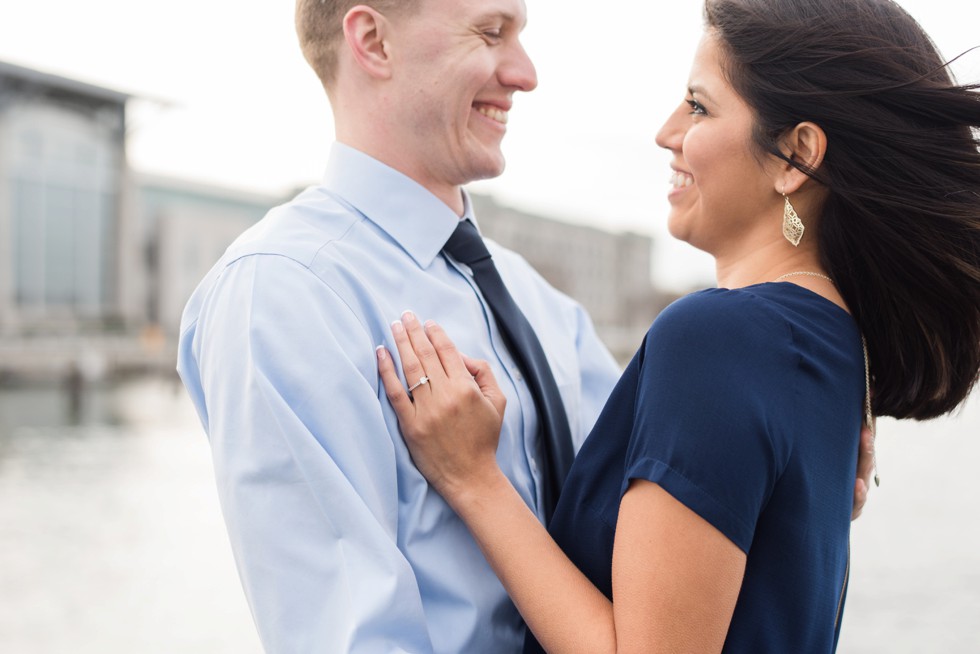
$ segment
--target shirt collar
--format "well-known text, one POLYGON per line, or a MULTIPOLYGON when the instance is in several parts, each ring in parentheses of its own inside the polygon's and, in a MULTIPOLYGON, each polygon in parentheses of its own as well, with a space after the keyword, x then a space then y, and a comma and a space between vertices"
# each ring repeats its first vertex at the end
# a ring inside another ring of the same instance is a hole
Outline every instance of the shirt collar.
MULTIPOLYGON (((377 160, 345 144, 336 141, 331 148, 323 183, 327 190, 342 199, 388 234, 423 268, 427 268, 439 253, 455 229, 460 219, 447 205, 414 180, 377 160)), ((474 219, 469 195, 463 190, 464 218, 474 219)))

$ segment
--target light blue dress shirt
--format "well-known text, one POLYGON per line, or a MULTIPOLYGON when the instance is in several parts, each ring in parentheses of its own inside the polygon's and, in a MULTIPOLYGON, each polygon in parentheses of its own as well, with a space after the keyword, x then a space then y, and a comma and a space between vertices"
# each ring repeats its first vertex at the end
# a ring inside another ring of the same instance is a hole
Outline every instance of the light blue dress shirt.
MULTIPOLYGON (((473 653, 499 654, 521 650, 524 629, 521 619, 464 526, 413 466, 378 376, 374 348, 382 343, 395 352, 388 325, 406 310, 439 322, 465 354, 490 361, 508 401, 497 457, 502 468, 526 502, 540 514, 537 421, 532 399, 467 268, 439 253, 459 219, 450 208, 409 178, 354 149, 334 143, 323 182, 274 210, 235 241, 194 292, 182 317, 178 370, 196 406, 211 445, 219 497, 241 580, 264 647, 268 652, 473 653)), ((549 286, 521 257, 490 242, 489 246, 504 281, 538 333, 553 368, 578 449, 620 374, 581 307, 549 286)))

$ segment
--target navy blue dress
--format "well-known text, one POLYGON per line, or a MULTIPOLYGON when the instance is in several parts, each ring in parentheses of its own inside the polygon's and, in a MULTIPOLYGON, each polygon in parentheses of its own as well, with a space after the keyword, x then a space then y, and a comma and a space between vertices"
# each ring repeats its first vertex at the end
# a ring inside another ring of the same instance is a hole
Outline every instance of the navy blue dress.
MULTIPOLYGON (((745 575, 723 652, 749 653, 832 652, 836 646, 848 575, 850 518, 865 386, 860 332, 850 315, 829 301, 792 283, 768 283, 736 290, 710 289, 677 300, 657 318, 614 391, 574 463, 550 527, 552 536, 577 566, 608 597, 612 598, 611 570, 614 538, 620 501, 632 478, 653 481, 720 531, 748 555, 745 575)), ((524 652, 543 652, 529 632, 524 652)))

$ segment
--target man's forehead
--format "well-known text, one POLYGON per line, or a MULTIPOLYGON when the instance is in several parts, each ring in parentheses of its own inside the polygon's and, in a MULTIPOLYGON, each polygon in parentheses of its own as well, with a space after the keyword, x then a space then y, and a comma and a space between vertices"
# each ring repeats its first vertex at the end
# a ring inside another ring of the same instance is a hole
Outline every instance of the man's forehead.
POLYGON ((423 6, 438 12, 450 12, 454 10, 468 19, 477 22, 493 20, 515 24, 522 29, 527 25, 527 9, 524 0, 422 0, 423 6))

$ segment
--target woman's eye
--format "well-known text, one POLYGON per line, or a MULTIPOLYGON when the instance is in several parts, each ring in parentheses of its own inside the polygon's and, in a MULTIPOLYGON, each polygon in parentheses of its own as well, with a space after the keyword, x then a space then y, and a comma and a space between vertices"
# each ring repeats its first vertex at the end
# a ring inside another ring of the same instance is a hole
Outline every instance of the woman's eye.
POLYGON ((695 100, 689 99, 685 101, 691 109, 690 114, 693 115, 706 115, 707 113, 703 106, 695 100))

